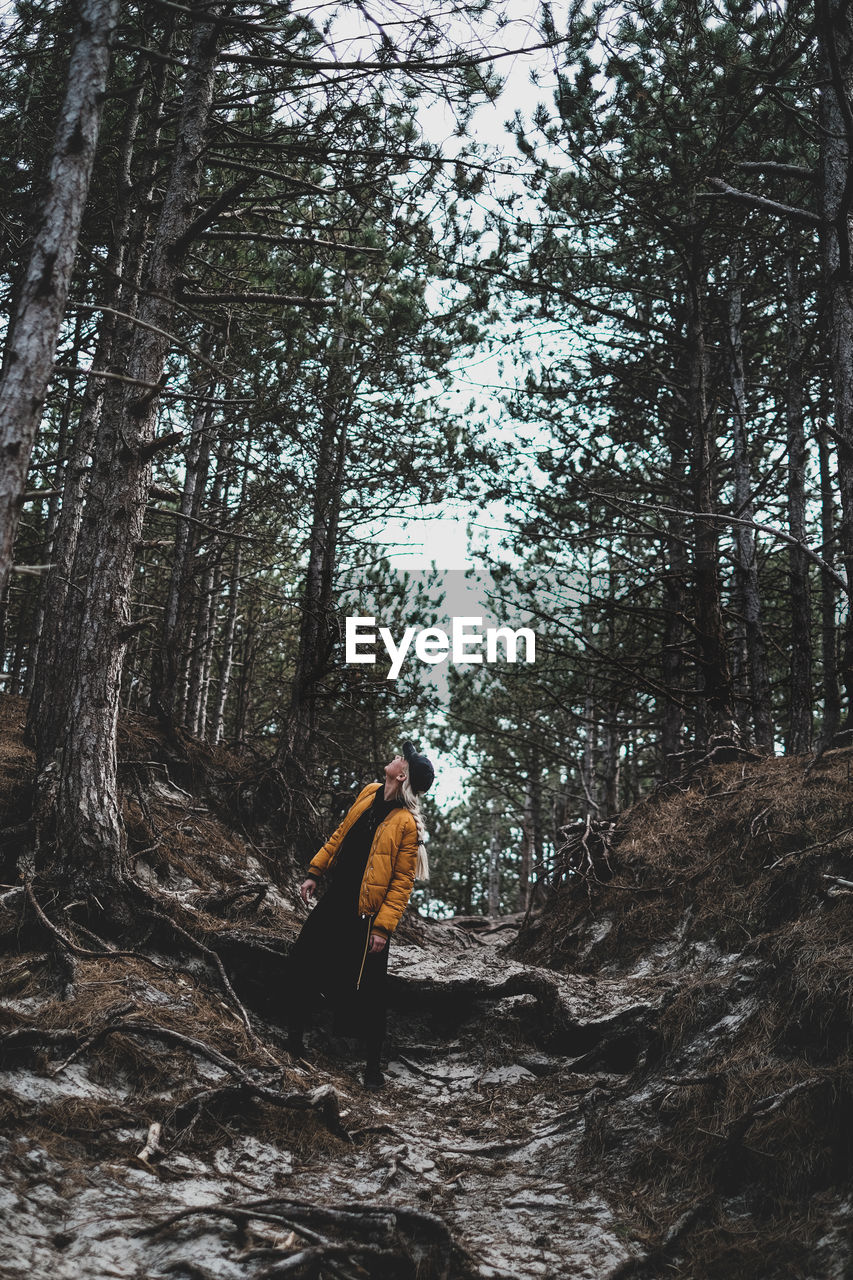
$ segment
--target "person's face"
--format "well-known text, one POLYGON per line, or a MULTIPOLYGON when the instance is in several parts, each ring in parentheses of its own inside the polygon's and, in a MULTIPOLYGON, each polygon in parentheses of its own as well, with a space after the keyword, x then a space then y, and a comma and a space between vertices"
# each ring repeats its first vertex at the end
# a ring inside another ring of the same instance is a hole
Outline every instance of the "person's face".
POLYGON ((408 773, 408 767, 406 762, 402 756, 396 755, 393 760, 384 767, 385 776, 388 783, 393 786, 399 786, 402 780, 406 778, 408 773))

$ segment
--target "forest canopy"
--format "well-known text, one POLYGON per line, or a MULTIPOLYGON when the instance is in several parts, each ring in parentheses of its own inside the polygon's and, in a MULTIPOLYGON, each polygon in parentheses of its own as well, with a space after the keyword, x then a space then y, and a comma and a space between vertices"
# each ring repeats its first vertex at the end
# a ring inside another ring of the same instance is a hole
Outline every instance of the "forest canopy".
POLYGON ((452 804, 432 805, 433 903, 465 913, 525 911, 538 889, 569 872, 578 832, 600 831, 637 798, 704 758, 821 752, 845 729, 853 686, 853 640, 848 599, 853 546, 853 284, 851 280, 853 25, 842 0, 757 6, 737 0, 581 0, 561 6, 456 0, 446 5, 207 3, 19 0, 0 15, 0 319, 2 323, 0 549, 4 693, 28 699, 27 732, 39 768, 38 857, 88 886, 122 881, 129 857, 116 763, 117 724, 127 714, 155 716, 164 730, 255 761, 255 801, 281 830, 281 868, 289 870, 405 737, 419 737, 467 779, 452 804), (455 588, 442 565, 409 577, 395 570, 382 530, 442 514, 500 531, 469 542, 470 590, 497 621, 536 631, 536 662, 447 665, 440 680, 344 661, 346 617, 368 613, 394 632, 450 624, 455 588))

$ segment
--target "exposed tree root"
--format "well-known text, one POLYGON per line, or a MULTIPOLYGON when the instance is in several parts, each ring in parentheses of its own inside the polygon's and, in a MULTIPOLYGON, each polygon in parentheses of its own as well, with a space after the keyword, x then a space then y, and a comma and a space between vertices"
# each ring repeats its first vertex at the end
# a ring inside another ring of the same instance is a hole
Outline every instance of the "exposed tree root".
POLYGON ((115 1008, 108 1017, 107 1022, 81 1042, 79 1046, 60 1064, 49 1072, 55 1078, 68 1066, 113 1029, 122 1017, 134 1008, 134 1001, 129 1001, 115 1008))
MULTIPOLYGON (((165 911, 148 904, 141 909, 148 917, 164 923, 193 948, 210 960, 216 969, 225 990, 238 1012, 253 1046, 261 1051, 272 1061, 276 1061, 259 1039, 252 1026, 247 1011, 234 990, 219 956, 216 951, 194 936, 165 911)), ((137 892, 150 902, 154 901, 153 896, 137 885, 137 892)))
POLYGON ((630 1257, 609 1272, 603 1280, 657 1280, 664 1270, 669 1268, 668 1263, 681 1239, 704 1217, 714 1209, 717 1198, 709 1195, 699 1200, 676 1219, 665 1234, 659 1246, 641 1256, 630 1257))
POLYGON ((41 924, 48 930, 71 955, 91 959, 115 959, 132 958, 140 960, 159 969, 164 968, 161 964, 142 952, 133 950, 119 950, 75 922, 75 927, 86 933, 100 943, 103 950, 95 951, 81 947, 48 918, 35 896, 32 882, 29 878, 24 885, 25 894, 41 924))
POLYGON ((290 1199, 266 1199, 227 1206, 198 1206, 179 1211, 163 1221, 138 1233, 145 1236, 158 1236, 191 1219, 202 1216, 223 1219, 246 1225, 254 1221, 272 1224, 289 1229, 293 1236, 308 1244, 307 1248, 293 1241, 280 1247, 285 1256, 260 1273, 259 1280, 285 1275, 314 1276, 321 1264, 342 1277, 365 1275, 358 1265, 355 1270, 345 1265, 359 1259, 370 1265, 369 1275, 394 1280, 417 1276, 420 1280, 448 1280, 452 1242, 445 1223, 433 1215, 404 1207, 349 1204, 345 1207, 321 1206, 290 1199), (345 1244, 330 1233, 345 1237, 345 1244))

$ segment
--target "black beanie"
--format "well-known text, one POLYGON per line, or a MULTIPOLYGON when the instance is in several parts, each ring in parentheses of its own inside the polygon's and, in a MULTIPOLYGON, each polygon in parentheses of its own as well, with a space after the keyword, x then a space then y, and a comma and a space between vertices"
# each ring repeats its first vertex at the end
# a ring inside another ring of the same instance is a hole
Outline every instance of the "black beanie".
POLYGON ((409 781, 413 791, 418 794, 426 792, 432 784, 435 774, 433 764, 426 756, 417 752, 412 742, 407 740, 403 744, 402 751, 409 768, 409 781))

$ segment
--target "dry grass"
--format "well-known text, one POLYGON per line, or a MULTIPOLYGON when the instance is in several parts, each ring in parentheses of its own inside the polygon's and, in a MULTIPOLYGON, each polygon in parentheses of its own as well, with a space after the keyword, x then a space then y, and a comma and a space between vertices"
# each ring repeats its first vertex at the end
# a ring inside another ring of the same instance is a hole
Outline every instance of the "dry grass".
POLYGON ((679 975, 678 987, 659 1018, 657 1049, 644 1075, 619 1083, 609 1104, 588 1109, 578 1171, 593 1185, 605 1177, 637 1234, 658 1248, 689 1205, 709 1205, 660 1256, 660 1273, 720 1280, 814 1277, 817 1248, 847 1194, 853 1151, 853 896, 840 881, 853 880, 853 752, 830 752, 809 777, 804 759, 771 759, 713 767, 684 787, 651 797, 620 817, 610 857, 613 878, 605 882, 569 875, 516 951, 525 958, 585 972, 627 973, 650 956, 661 970, 679 975))
POLYGON ((813 775, 805 779, 805 760, 796 757, 716 766, 681 792, 650 798, 621 815, 610 859, 615 875, 605 883, 570 874, 556 892, 535 930, 520 940, 519 955, 579 971, 599 971, 603 964, 625 970, 657 944, 670 945, 680 936, 687 941, 713 941, 718 949, 736 951, 819 910, 825 944, 850 935, 851 895, 830 896, 831 876, 853 879, 853 751, 829 752, 813 775), (579 960, 588 927, 605 917, 614 927, 579 960))

